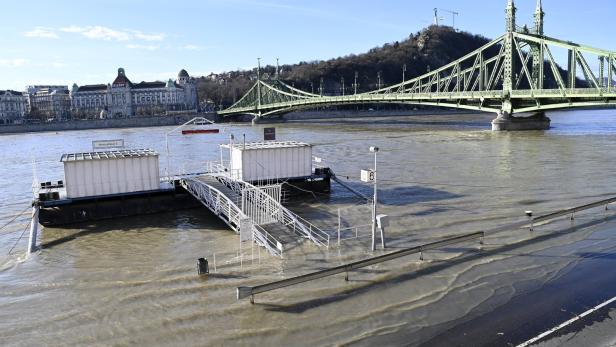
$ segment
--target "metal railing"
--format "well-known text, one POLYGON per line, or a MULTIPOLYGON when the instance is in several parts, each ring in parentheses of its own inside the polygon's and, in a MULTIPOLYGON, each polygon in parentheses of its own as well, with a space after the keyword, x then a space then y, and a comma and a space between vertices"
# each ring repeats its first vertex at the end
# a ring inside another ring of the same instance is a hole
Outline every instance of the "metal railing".
POLYGON ((281 257, 283 256, 283 245, 274 237, 261 227, 253 224, 253 239, 257 245, 264 247, 273 255, 281 257))
POLYGON ((482 245, 483 240, 486 235, 519 228, 529 226, 531 231, 533 230, 533 223, 555 219, 559 217, 571 215, 572 220, 575 213, 586 210, 602 206, 608 207, 608 205, 616 202, 616 197, 562 210, 536 217, 531 217, 526 221, 517 222, 494 228, 483 231, 475 232, 449 238, 439 241, 409 248, 404 249, 387 254, 307 274, 261 285, 252 287, 237 287, 237 299, 240 300, 249 297, 252 304, 254 301, 254 295, 323 278, 331 276, 336 274, 345 273, 345 280, 348 280, 348 272, 353 270, 415 254, 420 254, 420 259, 423 259, 423 252, 479 239, 482 245))
POLYGON ((329 248, 330 242, 330 234, 322 230, 285 207, 278 201, 277 201, 268 194, 257 187, 247 182, 234 179, 223 172, 218 171, 219 177, 237 193, 242 194, 243 189, 255 189, 255 194, 259 194, 259 200, 266 202, 264 206, 268 206, 269 210, 267 213, 281 223, 292 229, 296 233, 309 239, 317 245, 329 248))
MULTIPOLYGON (((233 230, 239 234, 240 222, 241 219, 248 218, 236 204, 231 199, 215 188, 202 181, 190 178, 180 180, 180 185, 220 218, 233 230)), ((274 237, 262 228, 252 223, 252 238, 257 244, 266 248, 271 255, 282 257, 283 249, 282 244, 274 237)))
POLYGON ((228 197, 217 189, 201 181, 190 178, 180 179, 180 185, 218 216, 223 217, 222 220, 232 228, 235 232, 239 233, 240 220, 243 216, 241 209, 228 197))

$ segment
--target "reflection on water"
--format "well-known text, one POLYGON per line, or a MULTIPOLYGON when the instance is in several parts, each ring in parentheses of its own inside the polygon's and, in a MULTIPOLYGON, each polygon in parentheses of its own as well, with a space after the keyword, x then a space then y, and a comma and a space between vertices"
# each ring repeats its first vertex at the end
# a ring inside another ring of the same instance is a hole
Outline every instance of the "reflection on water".
MULTIPOLYGON (((342 246, 324 250, 307 244, 289 252, 283 261, 245 245, 240 259, 238 238, 203 208, 175 213, 116 220, 59 229, 45 229, 41 234, 42 251, 23 263, 25 240, 17 241, 27 222, 26 215, 0 233, 0 345, 214 345, 246 343, 267 345, 394 344, 419 343, 447 329, 449 321, 501 304, 517 293, 535 288, 588 254, 600 254, 616 244, 609 230, 615 226, 610 212, 594 211, 579 215, 575 221, 559 221, 538 227, 535 236, 545 235, 541 240, 500 248, 531 236, 525 229, 488 238, 485 252, 479 254, 474 243, 427 253, 423 263, 412 256, 351 274, 351 281, 333 278, 259 296, 255 306, 235 301, 235 287, 262 283, 367 256, 370 241, 366 229, 357 232, 361 238, 344 241, 342 246), (195 260, 205 255, 212 263, 215 253, 218 273, 206 280, 196 277, 195 260), (5 255, 17 243, 12 255, 5 255), (442 262, 461 256, 454 262, 442 262)), ((351 185, 369 196, 372 188, 358 182, 359 170, 372 165, 368 146, 378 146, 380 202, 379 212, 390 215, 389 244, 396 249, 458 233, 479 230, 522 218, 524 209, 544 212, 594 200, 614 193, 613 163, 616 159, 616 111, 581 111, 550 114, 555 128, 547 132, 493 133, 489 131, 490 116, 450 116, 318 121, 276 124, 279 139, 307 141, 315 145, 314 153, 351 185)), ((61 153, 90 150, 91 140, 123 138, 130 147, 151 147, 161 152, 161 171, 165 165, 164 128, 83 131, 0 136, 1 151, 0 184, 0 226, 28 207, 33 171, 47 181, 62 180, 61 153)), ((219 159, 217 144, 228 141, 229 132, 248 141, 261 139, 264 125, 230 125, 220 134, 171 137, 172 170, 199 171, 205 161, 219 159)), ((338 210, 362 203, 351 193, 334 183, 332 196, 317 195, 292 204, 292 208, 324 229, 335 230, 338 210)), ((366 213, 345 212, 345 222, 366 224, 366 213)))

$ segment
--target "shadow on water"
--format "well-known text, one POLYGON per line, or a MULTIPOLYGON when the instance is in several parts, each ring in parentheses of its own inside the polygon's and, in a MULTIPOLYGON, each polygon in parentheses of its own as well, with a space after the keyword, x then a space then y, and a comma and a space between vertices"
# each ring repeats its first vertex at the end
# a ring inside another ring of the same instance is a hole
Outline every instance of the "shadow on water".
POLYGON ((577 253, 576 255, 582 258, 589 259, 599 259, 612 260, 616 260, 616 255, 615 253, 595 252, 585 252, 583 253, 577 253))
MULTIPOLYGON (((332 296, 317 298, 288 305, 263 304, 255 303, 270 311, 287 313, 300 314, 306 311, 326 305, 347 300, 374 290, 380 288, 403 283, 425 276, 431 275, 456 265, 460 265, 494 255, 499 255, 505 252, 513 251, 538 242, 548 241, 579 230, 601 224, 607 221, 616 220, 616 215, 606 218, 592 221, 569 228, 557 233, 552 233, 525 240, 520 242, 488 250, 479 251, 478 253, 468 253, 454 259, 440 262, 434 261, 427 267, 411 273, 402 274, 392 278, 378 282, 372 281, 360 287, 344 290, 332 296)), ((581 253, 580 257, 585 258, 597 255, 596 253, 581 253)), ((616 253, 600 257, 609 259, 616 257, 616 253)), ((461 249, 457 248, 454 250, 458 251, 461 249)))
POLYGON ((171 212, 152 215, 123 217, 92 222, 77 223, 59 227, 65 230, 72 230, 79 229, 79 231, 42 244, 41 242, 40 249, 48 249, 89 235, 102 234, 111 231, 129 231, 139 229, 148 229, 183 230, 207 228, 221 230, 228 229, 228 226, 207 209, 194 209, 177 212, 171 212))
MULTIPOLYGON (((379 204, 387 206, 404 206, 409 204, 430 202, 447 200, 461 198, 465 196, 456 194, 443 190, 421 186, 400 186, 388 188, 383 188, 381 185, 378 189, 379 204)), ((353 189, 363 194, 367 197, 372 197, 373 191, 372 186, 356 182, 346 181, 344 183, 353 189)), ((360 198, 356 195, 349 195, 349 199, 352 198, 356 201, 360 198)), ((336 202, 341 201, 337 197, 336 202)), ((342 186, 340 189, 344 189, 342 186)))

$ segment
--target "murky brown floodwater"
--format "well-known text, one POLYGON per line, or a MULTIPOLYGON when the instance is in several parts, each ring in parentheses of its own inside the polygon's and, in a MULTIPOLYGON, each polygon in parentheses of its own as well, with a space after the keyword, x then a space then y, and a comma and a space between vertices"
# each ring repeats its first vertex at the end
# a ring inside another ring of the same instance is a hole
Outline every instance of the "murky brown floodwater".
MULTIPOLYGON (((565 272, 580 259, 580 253, 612 251, 616 245, 613 212, 598 209, 579 215, 574 221, 560 220, 536 228, 535 236, 561 230, 552 237, 494 253, 500 246, 532 237, 526 229, 488 237, 484 256, 475 256, 477 244, 457 246, 426 254, 424 263, 413 256, 352 273, 348 283, 340 276, 257 296, 257 306, 235 300, 235 287, 263 283, 368 256, 368 227, 359 231, 360 238, 348 240, 327 250, 307 245, 286 252, 284 260, 274 258, 245 245, 242 265, 237 257, 238 238, 203 208, 170 214, 124 219, 63 229, 43 229, 40 242, 47 247, 25 260, 26 235, 18 241, 27 221, 25 215, 0 232, 0 346, 166 345, 189 346, 213 345, 310 346, 318 345, 373 344, 404 345, 421 343, 448 329, 455 319, 476 316, 565 272), (215 252, 218 272, 205 281, 196 275, 195 260, 206 255, 212 263, 215 252), (441 260, 459 257, 444 267, 441 260), (571 227, 576 232, 561 232, 571 227)), ((616 110, 552 114, 554 129, 547 132, 493 133, 487 129, 491 116, 416 117, 277 124, 278 139, 307 141, 315 145, 314 152, 340 176, 350 176, 350 183, 369 194, 371 188, 357 182, 360 169, 372 166, 368 146, 379 146, 380 211, 393 217, 387 233, 390 247, 397 248, 429 242, 443 236, 485 229, 521 219, 526 209, 541 213, 613 196, 616 191, 616 110)), ((0 136, 0 226, 28 207, 34 160, 37 174, 42 180, 62 180, 61 153, 90 150, 91 140, 124 138, 130 147, 151 147, 161 152, 161 169, 164 165, 164 135, 168 128, 63 132, 0 136)), ((343 219, 356 225, 368 223, 367 213, 347 209, 361 201, 335 183, 331 196, 318 196, 293 205, 294 210, 328 231, 336 228, 338 207, 343 209, 343 219)), ((226 140, 227 133, 218 135, 173 137, 171 148, 174 169, 198 170, 203 161, 218 159, 217 144, 226 140)), ((234 125, 227 128, 239 138, 245 133, 248 141, 260 139, 263 126, 234 125)))

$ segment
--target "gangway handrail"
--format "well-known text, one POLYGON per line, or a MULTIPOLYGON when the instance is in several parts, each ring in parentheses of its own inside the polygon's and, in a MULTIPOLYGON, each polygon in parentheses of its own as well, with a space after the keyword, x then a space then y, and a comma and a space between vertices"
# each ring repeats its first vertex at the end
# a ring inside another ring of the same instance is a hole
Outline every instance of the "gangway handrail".
POLYGON ((213 174, 228 180, 230 184, 235 185, 235 190, 239 193, 244 188, 248 188, 255 189, 265 199, 273 203, 278 209, 272 213, 278 216, 280 222, 284 224, 292 224, 295 232, 298 227, 302 234, 319 246, 324 246, 329 248, 331 235, 327 233, 293 212, 269 195, 250 183, 236 179, 229 175, 229 172, 224 170, 224 166, 210 162, 208 165, 211 172, 213 174))
MULTIPOLYGON (((227 218, 220 218, 233 230, 238 234, 240 231, 240 220, 244 218, 248 218, 236 204, 227 196, 217 189, 202 181, 191 178, 185 178, 179 181, 183 187, 216 214, 223 214, 227 218)), ((272 255, 282 257, 283 250, 281 243, 274 237, 261 227, 252 223, 252 231, 253 239, 258 245, 265 247, 272 255)))
POLYGON ((235 232, 239 233, 239 220, 243 217, 243 213, 230 198, 217 189, 205 183, 193 178, 185 178, 180 180, 180 184, 190 193, 194 195, 203 203, 210 207, 216 214, 221 213, 225 214, 227 218, 226 222, 235 232), (215 206, 215 202, 221 202, 226 203, 227 208, 220 209, 220 206, 215 206), (200 189, 206 190, 209 197, 205 196, 206 192, 204 191, 200 191, 200 189), (198 188, 193 187, 193 185, 197 186, 198 188))
POLYGON ((528 220, 512 223, 494 228, 452 237, 438 241, 393 252, 383 255, 366 259, 343 265, 311 273, 252 287, 242 286, 237 288, 237 299, 240 300, 249 297, 252 304, 254 301, 254 295, 298 284, 307 282, 341 273, 347 273, 344 279, 348 279, 348 272, 357 269, 384 262, 414 254, 422 254, 424 251, 436 249, 477 239, 480 239, 483 245, 483 240, 486 235, 528 226, 532 229, 533 223, 555 219, 562 216, 573 215, 574 213, 602 206, 606 206, 616 202, 616 197, 615 197, 571 208, 561 210, 536 217, 531 216, 528 220))
POLYGON ((271 254, 282 257, 283 251, 283 247, 281 243, 274 237, 263 228, 261 226, 253 224, 252 229, 253 227, 253 238, 257 244, 262 246, 269 250, 271 254))

